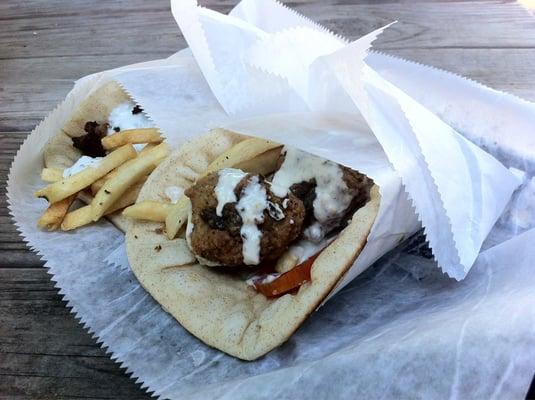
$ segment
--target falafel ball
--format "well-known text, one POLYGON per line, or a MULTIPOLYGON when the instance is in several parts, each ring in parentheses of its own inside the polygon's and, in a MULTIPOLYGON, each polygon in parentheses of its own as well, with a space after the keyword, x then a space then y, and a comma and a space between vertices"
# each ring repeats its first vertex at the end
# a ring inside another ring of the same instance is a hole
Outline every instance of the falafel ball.
POLYGON ((359 208, 364 206, 370 200, 370 191, 374 183, 372 179, 361 173, 344 166, 342 165, 343 179, 353 197, 352 201, 346 212, 350 212, 354 213, 359 208))
MULTIPOLYGON (((221 217, 217 215, 216 210, 218 202, 215 191, 219 178, 218 172, 214 172, 201 179, 194 185, 185 191, 185 195, 190 198, 192 206, 191 222, 193 227, 189 241, 190 246, 194 254, 212 264, 229 267, 236 267, 245 265, 242 252, 243 242, 240 232, 242 225, 242 219, 236 208, 245 188, 251 180, 254 175, 248 174, 233 188, 238 202, 227 203, 223 208, 221 217)), ((305 208, 302 201, 290 193, 284 200, 272 194, 269 186, 259 174, 259 183, 266 191, 268 206, 263 213, 264 221, 256 225, 262 234, 260 241, 260 262, 278 259, 293 241, 298 238, 302 231, 305 214, 305 208)))
MULTIPOLYGON (((352 201, 344 211, 340 217, 339 221, 334 224, 334 226, 340 226, 357 210, 366 204, 370 197, 370 190, 373 185, 373 180, 365 175, 344 166, 339 166, 342 168, 343 178, 348 190, 352 197, 352 201)), ((311 225, 316 221, 314 215, 314 201, 316 198, 316 180, 314 179, 293 184, 290 188, 290 192, 303 202, 305 209, 305 215, 304 226, 305 228, 311 225)))

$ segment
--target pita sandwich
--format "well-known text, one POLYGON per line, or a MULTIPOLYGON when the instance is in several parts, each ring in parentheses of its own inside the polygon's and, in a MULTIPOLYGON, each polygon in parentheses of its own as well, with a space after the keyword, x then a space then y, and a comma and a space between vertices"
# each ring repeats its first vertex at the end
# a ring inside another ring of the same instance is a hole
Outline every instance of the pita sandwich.
POLYGON ((206 344, 243 360, 255 360, 285 342, 323 301, 357 259, 364 246, 378 211, 380 199, 377 185, 365 176, 329 161, 261 139, 257 139, 218 129, 182 146, 156 168, 141 189, 136 205, 167 203, 169 188, 180 188, 189 200, 187 225, 173 238, 168 237, 165 223, 138 219, 132 221, 126 233, 127 254, 132 270, 142 285, 180 324, 206 344), (360 186, 352 191, 346 177, 346 173, 358 180, 360 186), (306 181, 308 186, 295 186, 306 181), (340 204, 347 209, 335 209, 340 204), (250 210, 257 216, 251 219, 250 210))
MULTIPOLYGON (((141 108, 137 107, 124 90, 115 81, 110 81, 99 88, 86 98, 61 129, 46 144, 44 150, 44 164, 46 168, 62 171, 70 170, 78 171, 80 162, 94 157, 103 155, 93 148, 95 144, 89 145, 81 139, 93 133, 99 128, 102 136, 125 129, 154 126, 142 112, 141 108), (112 118, 116 124, 111 126, 112 118), (130 121, 127 119, 131 113, 130 121)), ((117 212, 105 216, 117 227, 124 232, 127 228, 130 221, 117 212)), ((82 191, 77 196, 82 202, 89 204, 93 197, 88 191, 82 191)), ((101 152, 100 138, 96 138, 101 152)))

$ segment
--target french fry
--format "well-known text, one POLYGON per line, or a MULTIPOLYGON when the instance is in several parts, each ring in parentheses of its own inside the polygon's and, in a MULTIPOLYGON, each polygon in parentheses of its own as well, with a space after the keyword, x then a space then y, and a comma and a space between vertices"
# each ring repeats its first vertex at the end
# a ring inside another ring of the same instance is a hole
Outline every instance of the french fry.
POLYGON ((267 151, 251 159, 243 161, 237 164, 233 165, 234 168, 240 169, 246 172, 254 174, 268 175, 277 169, 277 165, 281 149, 281 147, 277 147, 267 151))
MULTIPOLYGON (((91 186, 91 192, 94 197, 97 192, 101 189, 105 182, 111 178, 116 176, 118 172, 119 172, 130 167, 130 165, 137 159, 135 158, 125 162, 125 163, 121 165, 117 168, 113 170, 106 175, 95 182, 91 186)), ((146 154, 148 151, 156 146, 156 144, 148 144, 142 151, 138 153, 138 156, 146 154)))
POLYGON ((61 224, 61 229, 64 231, 72 230, 77 228, 88 224, 92 222, 91 217, 91 209, 90 205, 87 205, 72 211, 66 214, 61 224))
POLYGON ((249 138, 238 143, 222 154, 215 159, 201 176, 201 178, 211 173, 225 168, 234 167, 240 164, 253 159, 270 150, 279 149, 283 146, 278 143, 258 138, 249 138))
POLYGON ((143 155, 144 154, 148 151, 153 148, 158 144, 156 143, 148 143, 147 145, 143 147, 143 148, 139 153, 139 155, 143 155))
POLYGON ((109 150, 122 146, 126 144, 157 143, 162 142, 162 138, 156 128, 143 128, 141 129, 133 129, 121 131, 105 137, 101 141, 104 149, 109 150))
POLYGON ((120 199, 119 199, 107 210, 105 216, 118 210, 129 206, 135 203, 142 187, 144 183, 144 180, 137 183, 127 190, 120 199))
MULTIPOLYGON (((103 177, 92 183, 90 188, 93 196, 100 190, 106 181, 112 178, 118 174, 117 169, 111 170, 108 174, 103 177)), ((124 165, 128 163, 133 160, 128 160, 124 165)))
POLYGON ((46 199, 51 203, 57 202, 89 186, 94 182, 104 176, 111 171, 128 160, 136 157, 137 153, 130 143, 105 156, 97 166, 87 168, 74 175, 51 184, 36 192, 36 197, 42 197, 46 199))
POLYGON ((165 220, 166 230, 167 235, 170 240, 174 239, 180 229, 187 220, 190 205, 190 201, 188 197, 183 195, 178 201, 178 202, 171 206, 172 207, 169 211, 167 215, 165 220))
MULTIPOLYGON (((87 225, 93 222, 91 215, 91 205, 87 205, 66 214, 61 225, 61 229, 65 231, 72 230, 82 226, 87 225)), ((131 188, 114 204, 106 211, 106 215, 108 215, 119 210, 135 203, 142 186, 141 182, 131 188)))
POLYGON ((164 222, 168 213, 172 209, 172 205, 168 203, 164 203, 155 201, 142 201, 142 202, 132 205, 128 207, 123 210, 122 215, 132 218, 136 219, 147 220, 158 222, 164 222))
MULTIPOLYGON (((247 172, 266 174, 274 170, 276 166, 278 155, 282 146, 278 143, 258 138, 250 138, 238 143, 219 156, 210 164, 205 172, 199 176, 199 179, 211 173, 225 168, 234 167, 239 168, 247 172)), ((165 221, 166 225, 166 231, 169 239, 173 239, 186 221, 189 207, 189 199, 183 195, 168 214, 165 221)))
MULTIPOLYGON (((133 159, 131 159, 108 173, 108 174, 94 182, 91 186, 91 192, 93 196, 94 196, 107 180, 111 178, 117 174, 117 170, 122 168, 126 168, 133 159)), ((54 168, 44 168, 41 173, 41 177, 44 181, 51 182, 56 182, 63 179, 63 170, 54 168)), ((153 143, 146 145, 141 152, 137 153, 141 155, 145 153, 152 148, 153 148, 157 145, 153 143)))
POLYGON ((56 168, 43 168, 42 172, 41 173, 41 179, 46 182, 55 182, 59 181, 63 179, 63 170, 56 168))
POLYGON ((44 229, 51 231, 58 229, 60 226, 71 205, 76 197, 76 193, 66 198, 50 205, 40 218, 37 224, 39 228, 44 229))
POLYGON ((169 149, 167 143, 162 143, 149 151, 143 155, 139 156, 126 168, 119 170, 116 176, 106 181, 100 190, 96 194, 91 204, 92 212, 92 220, 96 221, 105 214, 112 204, 116 202, 126 190, 141 179, 155 168, 169 153, 169 149))
MULTIPOLYGON (((94 182, 91 186, 91 192, 94 197, 96 194, 102 187, 106 181, 116 176, 118 172, 127 168, 131 165, 131 163, 135 161, 137 157, 127 161, 98 180, 94 182)), ((138 153, 138 157, 140 154, 142 153, 138 153)))

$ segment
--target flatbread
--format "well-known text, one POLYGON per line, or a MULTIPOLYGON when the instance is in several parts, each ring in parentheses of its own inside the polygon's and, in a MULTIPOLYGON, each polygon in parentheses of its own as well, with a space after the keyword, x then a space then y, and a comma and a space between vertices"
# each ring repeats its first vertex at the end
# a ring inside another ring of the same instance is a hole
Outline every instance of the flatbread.
MULTIPOLYGON (((110 81, 96 90, 89 96, 84 101, 76 111, 66 123, 63 128, 48 141, 44 149, 44 163, 46 168, 55 168, 64 169, 72 166, 82 155, 81 151, 74 147, 71 138, 85 135, 84 126, 87 121, 95 121, 100 123, 107 122, 110 113, 117 105, 131 100, 125 91, 115 81, 110 81)), ((123 217, 120 212, 106 216, 116 227, 125 232, 131 222, 129 218, 123 217)), ((79 194, 79 199, 88 204, 92 198, 89 194, 79 194)))
MULTIPOLYGON (((190 332, 209 345, 244 360, 254 360, 285 342, 304 321, 321 303, 353 263, 363 248, 378 211, 380 201, 378 187, 373 187, 371 194, 371 200, 355 213, 350 223, 319 256, 314 263, 311 271, 312 281, 302 286, 296 295, 287 294, 276 299, 269 299, 258 293, 241 279, 198 264, 188 248, 184 237, 173 240, 172 249, 180 255, 180 265, 170 265, 164 261, 168 259, 169 241, 163 231, 163 224, 145 221, 134 221, 126 234, 127 254, 132 270, 145 289, 175 318, 190 332)), ((245 137, 228 131, 217 130, 183 146, 156 168, 141 190, 138 201, 150 200, 165 201, 165 188, 172 186, 189 187, 193 182, 195 174, 199 175, 214 158, 245 137), (187 177, 180 171, 189 171, 187 177)))

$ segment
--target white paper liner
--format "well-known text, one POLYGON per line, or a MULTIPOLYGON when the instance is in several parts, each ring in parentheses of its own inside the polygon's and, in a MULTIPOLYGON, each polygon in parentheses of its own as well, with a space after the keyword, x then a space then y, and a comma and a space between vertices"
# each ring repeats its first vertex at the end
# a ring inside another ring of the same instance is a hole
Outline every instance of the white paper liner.
MULTIPOLYGON (((443 271, 457 279, 464 278, 475 260, 485 238, 503 210, 512 193, 520 182, 501 164, 458 134, 448 125, 363 63, 369 46, 387 25, 347 45, 333 36, 309 27, 288 28, 270 34, 236 17, 219 14, 196 6, 196 1, 171 1, 173 13, 194 55, 203 55, 197 59, 206 79, 212 88, 221 88, 226 83, 224 90, 213 90, 214 95, 226 111, 237 112, 241 115, 265 113, 263 99, 271 99, 276 96, 268 89, 264 98, 248 88, 257 78, 261 89, 268 78, 272 79, 277 93, 287 93, 288 100, 296 94, 302 99, 303 110, 330 112, 342 110, 363 115, 402 180, 421 220, 434 255, 443 271), (245 65, 264 72, 260 80, 245 65), (279 90, 282 80, 287 82, 288 90, 279 90), (227 84, 235 81, 246 83, 242 87, 227 84), (466 204, 471 206, 459 208, 457 204, 466 204)), ((309 151, 305 140, 298 146, 309 151)), ((248 1, 249 7, 254 7, 253 1, 248 1)), ((330 157, 335 161, 344 163, 339 159, 330 157)), ((263 135, 273 139, 273 135, 263 135)))
MULTIPOLYGON (((46 265, 72 310, 113 354, 112 358, 122 363, 151 390, 166 398, 258 398, 315 396, 349 398, 357 396, 382 397, 408 397, 418 393, 423 397, 523 397, 534 368, 534 299, 530 289, 534 283, 529 261, 535 255, 531 245, 535 233, 530 231, 484 253, 466 279, 460 283, 453 282, 441 274, 431 261, 402 254, 391 255, 351 283, 318 312, 283 346, 255 363, 244 363, 208 348, 187 333, 146 294, 128 269, 118 270, 103 260, 112 253, 124 258, 117 249, 124 238, 109 224, 103 223, 68 234, 41 232, 35 229, 35 222, 45 206, 30 195, 43 184, 38 177, 43 161, 38 151, 96 84, 114 77, 134 96, 175 145, 199 132, 185 132, 203 121, 194 122, 186 129, 174 126, 175 119, 187 124, 178 111, 168 118, 171 106, 155 118, 160 107, 165 107, 165 94, 173 98, 174 91, 148 93, 143 86, 144 78, 152 85, 174 78, 172 71, 176 71, 176 88, 184 77, 199 76, 186 50, 168 59, 148 63, 120 69, 82 79, 59 107, 37 127, 20 149, 10 171, 8 182, 8 199, 17 227, 29 245, 48 261, 46 265)), ((201 101, 195 106, 213 110, 206 125, 226 123, 226 115, 216 107, 207 85, 201 80, 194 79, 198 84, 191 88, 193 98, 201 101)), ((508 227, 512 220, 506 218, 502 225, 508 227)))
POLYGON ((532 132, 532 127, 535 122, 535 105, 511 94, 497 91, 484 86, 475 81, 442 70, 378 53, 373 53, 366 59, 369 66, 438 116, 455 129, 506 164, 535 173, 535 138, 532 132), (433 90, 424 90, 432 83, 433 90), (497 108, 500 112, 496 113, 497 108))
MULTIPOLYGON (((474 80, 446 71, 372 50, 365 61, 369 66, 438 116, 459 132, 482 147, 505 164, 510 165, 535 173, 535 144, 531 129, 535 112, 535 105, 512 94, 498 91, 485 86, 474 80), (496 107, 500 107, 500 113, 494 112, 496 107)), ((249 23, 268 33, 276 33, 293 28, 304 27, 315 30, 333 40, 337 40, 341 46, 349 43, 346 39, 275 0, 242 0, 229 14, 249 23)))
POLYGON ((182 33, 189 40, 195 42, 189 44, 192 51, 212 91, 225 110, 230 113, 245 112, 250 115, 255 114, 281 112, 301 109, 301 100, 289 88, 286 81, 244 62, 235 55, 243 52, 266 34, 259 29, 238 19, 234 19, 234 24, 228 24, 228 18, 233 18, 197 6, 196 1, 192 0, 184 1, 172 1, 171 6, 174 17, 179 22, 182 33), (249 96, 235 96, 241 92, 247 92, 249 96), (232 48, 227 45, 233 43, 232 48))

